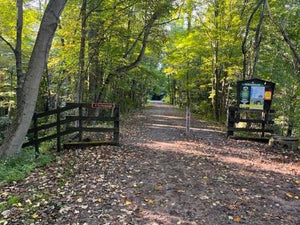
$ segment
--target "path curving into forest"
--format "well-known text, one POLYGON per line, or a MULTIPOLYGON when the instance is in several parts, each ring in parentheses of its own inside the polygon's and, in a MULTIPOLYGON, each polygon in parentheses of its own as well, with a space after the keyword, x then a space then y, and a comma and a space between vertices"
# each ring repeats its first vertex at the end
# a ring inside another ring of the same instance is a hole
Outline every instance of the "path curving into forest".
POLYGON ((214 124, 197 119, 192 120, 191 136, 184 135, 185 127, 184 113, 176 108, 165 104, 155 103, 123 122, 121 126, 121 147, 104 147, 62 152, 59 160, 45 168, 38 169, 24 181, 0 187, 1 201, 7 201, 9 195, 19 195, 21 206, 17 205, 5 212, 1 219, 13 224, 35 223, 40 224, 185 224, 209 224, 213 225, 228 224, 260 224, 264 225, 285 224, 300 224, 300 159, 294 154, 272 150, 267 145, 243 141, 227 140, 224 133, 214 124))

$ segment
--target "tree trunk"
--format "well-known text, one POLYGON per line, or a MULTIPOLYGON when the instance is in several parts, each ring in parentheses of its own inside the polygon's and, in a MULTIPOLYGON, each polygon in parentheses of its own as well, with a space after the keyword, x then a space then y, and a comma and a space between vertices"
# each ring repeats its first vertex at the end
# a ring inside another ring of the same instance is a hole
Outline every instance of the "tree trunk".
POLYGON ((214 85, 214 90, 215 92, 213 104, 214 111, 214 115, 217 122, 218 121, 220 120, 220 96, 219 92, 220 88, 220 76, 221 72, 220 68, 216 68, 215 70, 214 85))
MULTIPOLYGON (((213 62, 214 78, 214 83, 213 88, 215 92, 215 94, 213 100, 213 106, 215 118, 218 122, 220 119, 220 97, 219 93, 220 87, 221 70, 219 60, 219 47, 220 37, 218 34, 216 37, 216 39, 214 42, 214 58, 213 62)), ((219 31, 219 23, 218 18, 220 17, 219 12, 219 2, 217 1, 215 1, 215 19, 214 17, 215 22, 214 23, 217 34, 220 32, 219 31)))
POLYGON ((265 0, 260 0, 256 6, 253 10, 247 22, 244 38, 242 44, 243 62, 243 80, 245 80, 247 76, 248 67, 247 62, 247 53, 248 51, 247 46, 247 42, 250 29, 250 26, 253 18, 255 14, 259 8, 260 6, 265 0))
POLYGON ((0 148, 0 155, 2 158, 14 155, 20 153, 23 142, 29 128, 36 104, 41 79, 45 65, 57 26, 60 15, 66 3, 66 0, 50 0, 45 11, 40 27, 30 60, 28 65, 28 69, 25 77, 22 94, 22 101, 17 111, 17 116, 16 118, 10 127, 6 137, 0 148))
POLYGON ((190 110, 191 112, 191 100, 189 86, 190 82, 190 78, 189 75, 190 77, 189 70, 186 75, 186 83, 187 87, 186 89, 187 93, 187 97, 186 114, 186 133, 187 135, 190 134, 190 127, 191 115, 190 110))
MULTIPOLYGON (((104 36, 103 25, 104 23, 99 16, 97 18, 93 18, 88 25, 88 30, 87 34, 88 42, 88 59, 89 63, 88 80, 89 81, 88 88, 88 100, 91 102, 96 102, 98 98, 98 94, 103 82, 103 72, 99 56, 100 49, 104 41, 104 36)), ((88 10, 93 11, 95 7, 102 8, 102 2, 98 3, 100 4, 95 6, 96 2, 90 1, 88 5, 88 10)))
POLYGON ((86 14, 87 0, 82 0, 81 13, 81 40, 79 58, 79 73, 77 87, 77 102, 81 103, 83 98, 84 82, 84 75, 85 59, 86 33, 86 14))
POLYGON ((14 54, 15 58, 16 71, 17 79, 17 88, 16 92, 17 100, 17 108, 19 107, 22 102, 22 91, 24 80, 24 76, 22 68, 22 41, 23 21, 23 0, 17 0, 17 15, 16 36, 16 43, 15 47, 2 36, 0 34, 0 39, 4 41, 7 44, 14 54))
POLYGON ((293 123, 292 120, 289 120, 288 125, 287 131, 287 135, 285 136, 290 137, 292 136, 293 127, 293 123))
POLYGON ((24 82, 24 75, 22 69, 22 40, 23 20, 23 0, 17 0, 17 6, 18 10, 17 15, 17 31, 15 53, 16 64, 17 78, 17 108, 21 107, 22 101, 22 90, 24 82))
POLYGON ((295 99, 297 99, 297 94, 295 94, 295 90, 296 89, 292 88, 294 91, 294 92, 291 96, 290 94, 289 103, 290 103, 289 106, 289 111, 287 113, 288 119, 288 123, 286 136, 289 137, 291 137, 293 133, 294 123, 294 118, 296 107, 296 103, 295 99))
POLYGON ((48 62, 46 62, 45 69, 46 80, 47 90, 47 94, 46 107, 46 111, 52 109, 53 103, 52 104, 51 88, 51 78, 49 72, 48 66, 48 62))
POLYGON ((255 41, 254 48, 255 53, 253 65, 252 72, 252 77, 254 77, 256 72, 256 67, 258 62, 260 50, 260 46, 262 39, 261 29, 263 24, 265 15, 264 16, 265 11, 265 7, 266 1, 264 1, 262 5, 262 11, 261 9, 260 19, 256 29, 255 41))
POLYGON ((177 83, 175 79, 173 77, 173 84, 172 82, 173 88, 173 99, 172 102, 173 100, 173 105, 176 105, 178 103, 177 98, 177 83))
POLYGON ((221 90, 220 103, 220 115, 221 119, 225 114, 226 116, 227 108, 227 98, 229 90, 228 85, 229 87, 227 80, 228 75, 226 71, 223 72, 224 76, 222 80, 221 90))
MULTIPOLYGON (((190 130, 191 112, 190 114, 191 108, 191 103, 190 90, 189 85, 190 87, 190 70, 189 72, 190 65, 188 61, 187 67, 188 69, 186 75, 186 92, 187 96, 186 115, 186 134, 188 135, 190 134, 190 130)), ((188 5, 187 20, 187 33, 190 34, 192 26, 192 17, 193 5, 191 1, 188 1, 188 5)))

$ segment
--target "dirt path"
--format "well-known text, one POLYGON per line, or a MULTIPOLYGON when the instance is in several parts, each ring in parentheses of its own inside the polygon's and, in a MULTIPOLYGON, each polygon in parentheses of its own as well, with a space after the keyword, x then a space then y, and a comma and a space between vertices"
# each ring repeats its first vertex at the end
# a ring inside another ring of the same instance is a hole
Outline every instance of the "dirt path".
POLYGON ((171 224, 209 224, 213 225, 234 224, 259 224, 266 225, 289 224, 293 225, 300 224, 300 161, 294 154, 284 155, 269 149, 267 145, 241 141, 226 140, 225 135, 211 124, 198 120, 192 120, 192 134, 189 138, 184 135, 184 115, 178 109, 164 105, 158 104, 147 107, 142 113, 136 115, 122 124, 122 147, 106 147, 64 152, 58 161, 43 169, 37 170, 24 181, 13 185, 0 187, 1 201, 8 201, 9 196, 19 195, 21 205, 16 204, 4 212, 1 219, 9 224, 171 224))

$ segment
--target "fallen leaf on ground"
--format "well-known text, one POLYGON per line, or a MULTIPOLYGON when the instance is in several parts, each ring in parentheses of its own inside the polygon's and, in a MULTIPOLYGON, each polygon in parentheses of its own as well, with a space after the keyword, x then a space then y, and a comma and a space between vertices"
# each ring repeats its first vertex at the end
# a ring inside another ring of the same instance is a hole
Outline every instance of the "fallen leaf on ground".
POLYGON ((145 198, 144 201, 150 204, 153 204, 154 202, 154 200, 145 198))
POLYGON ((164 189, 163 188, 162 184, 156 184, 155 189, 156 190, 160 191, 160 190, 164 189))
POLYGON ((36 213, 34 213, 33 215, 32 213, 32 218, 36 219, 40 216, 36 213))
POLYGON ((20 207, 22 207, 22 203, 18 202, 18 203, 13 204, 13 206, 20 207))
POLYGON ((1 195, 1 197, 5 197, 4 198, 8 196, 8 193, 7 192, 3 192, 1 195))
POLYGON ((286 196, 290 198, 293 198, 293 195, 290 193, 286 193, 286 196))
POLYGON ((241 217, 234 217, 233 220, 235 222, 240 222, 241 221, 241 217))
POLYGON ((125 200, 125 205, 131 205, 132 203, 132 202, 127 200, 126 202, 125 200))

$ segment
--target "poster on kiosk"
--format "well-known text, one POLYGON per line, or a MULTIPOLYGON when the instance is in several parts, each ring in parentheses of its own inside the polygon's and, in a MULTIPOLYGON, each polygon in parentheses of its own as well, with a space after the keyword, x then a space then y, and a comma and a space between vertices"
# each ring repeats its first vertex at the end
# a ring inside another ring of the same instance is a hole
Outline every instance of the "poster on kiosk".
POLYGON ((269 111, 274 92, 275 84, 271 82, 262 80, 260 79, 254 79, 250 80, 240 81, 238 83, 238 101, 239 107, 240 109, 244 109, 264 111, 269 111))

